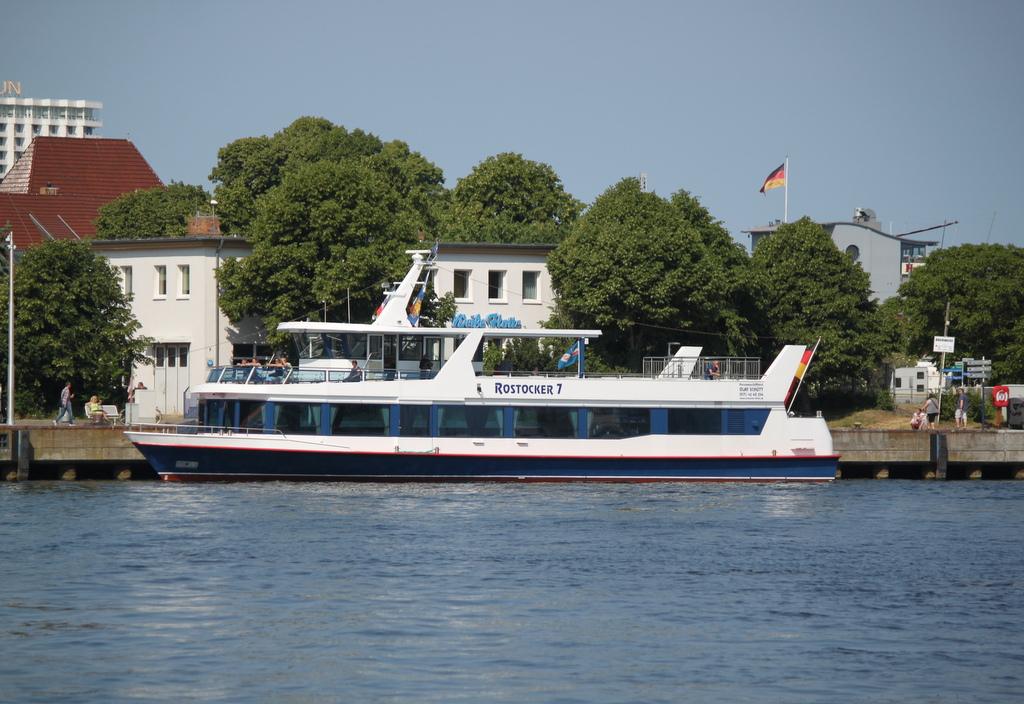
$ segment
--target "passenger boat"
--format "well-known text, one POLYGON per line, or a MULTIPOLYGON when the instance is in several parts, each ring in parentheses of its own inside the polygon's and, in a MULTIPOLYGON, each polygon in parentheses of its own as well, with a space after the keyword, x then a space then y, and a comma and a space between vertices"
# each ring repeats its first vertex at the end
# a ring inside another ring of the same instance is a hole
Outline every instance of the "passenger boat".
POLYGON ((197 413, 186 425, 133 426, 125 432, 163 479, 173 481, 687 481, 825 481, 835 479, 838 458, 823 417, 796 417, 786 409, 812 353, 804 346, 786 346, 762 375, 758 360, 720 358, 720 377, 704 379, 706 362, 699 347, 681 347, 670 357, 646 359, 642 374, 595 374, 585 371, 586 340, 599 337, 601 331, 471 327, 418 327, 418 302, 435 251, 410 251, 413 263, 403 281, 392 287, 372 324, 293 322, 280 325, 296 342, 297 367, 234 366, 211 369, 206 382, 191 390, 197 413), (489 338, 508 339, 575 338, 569 370, 561 373, 530 373, 483 369, 483 345, 489 338))

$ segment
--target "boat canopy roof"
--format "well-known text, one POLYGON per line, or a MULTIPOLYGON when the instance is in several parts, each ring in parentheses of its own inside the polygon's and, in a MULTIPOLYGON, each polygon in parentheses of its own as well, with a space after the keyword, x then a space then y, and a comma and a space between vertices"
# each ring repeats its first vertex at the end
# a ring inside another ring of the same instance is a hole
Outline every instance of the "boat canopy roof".
POLYGON ((476 332, 480 332, 489 337, 515 338, 597 338, 603 333, 599 330, 559 329, 482 328, 454 328, 389 326, 373 324, 330 323, 307 321, 281 323, 277 331, 291 334, 312 333, 334 333, 385 334, 460 337, 476 332))

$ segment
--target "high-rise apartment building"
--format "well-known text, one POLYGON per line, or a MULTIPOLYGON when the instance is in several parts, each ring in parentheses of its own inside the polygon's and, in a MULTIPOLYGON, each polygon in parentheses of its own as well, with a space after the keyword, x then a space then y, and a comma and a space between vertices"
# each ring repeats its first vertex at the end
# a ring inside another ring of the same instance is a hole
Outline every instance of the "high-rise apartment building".
POLYGON ((100 137, 99 130, 103 125, 97 114, 102 108, 102 103, 97 101, 56 99, 41 99, 23 98, 21 81, 1 80, 0 85, 0 180, 4 177, 36 136, 46 136, 81 138, 100 137))

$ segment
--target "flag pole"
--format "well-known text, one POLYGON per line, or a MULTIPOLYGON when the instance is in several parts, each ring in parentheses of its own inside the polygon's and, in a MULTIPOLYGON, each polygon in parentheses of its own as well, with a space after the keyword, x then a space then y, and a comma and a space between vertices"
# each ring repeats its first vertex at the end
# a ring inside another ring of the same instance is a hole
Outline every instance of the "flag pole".
POLYGON ((784 171, 785 179, 784 210, 784 215, 783 222, 788 224, 788 185, 790 178, 790 173, 788 163, 788 155, 785 159, 785 167, 784 171))

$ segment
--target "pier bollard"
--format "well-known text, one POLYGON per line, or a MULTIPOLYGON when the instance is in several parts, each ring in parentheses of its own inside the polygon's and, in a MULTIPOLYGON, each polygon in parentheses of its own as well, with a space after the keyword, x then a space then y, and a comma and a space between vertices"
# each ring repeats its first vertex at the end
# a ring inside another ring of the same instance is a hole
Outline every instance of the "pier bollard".
POLYGON ((935 478, 939 480, 947 480, 948 450, 947 439, 945 433, 934 433, 929 436, 930 442, 930 460, 934 463, 935 469, 935 478))
POLYGON ((17 448, 18 458, 17 481, 27 481, 30 477, 30 464, 31 452, 30 431, 26 430, 19 430, 17 433, 17 448))

